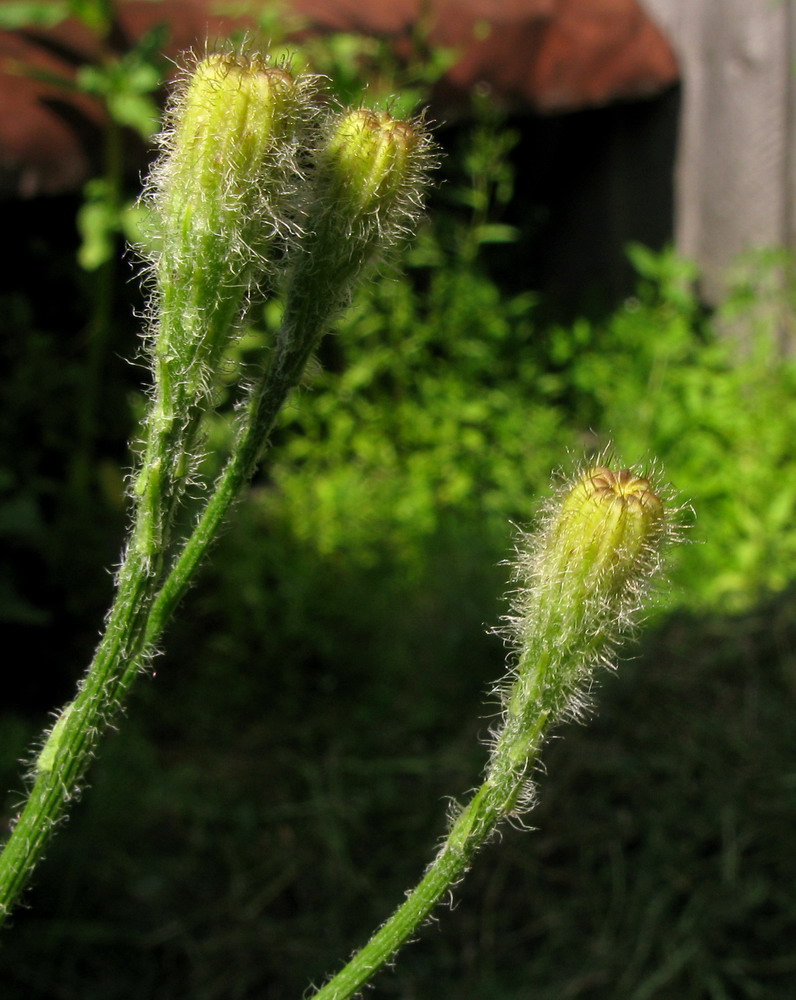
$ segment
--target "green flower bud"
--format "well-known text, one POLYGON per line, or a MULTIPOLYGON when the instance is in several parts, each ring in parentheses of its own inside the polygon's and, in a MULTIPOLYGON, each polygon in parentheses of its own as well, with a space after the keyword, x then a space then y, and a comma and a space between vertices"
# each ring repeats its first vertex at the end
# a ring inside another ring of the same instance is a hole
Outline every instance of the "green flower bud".
POLYGON ((649 557, 655 553, 654 543, 664 523, 664 505, 646 477, 636 475, 628 468, 615 472, 605 465, 598 465, 588 470, 575 484, 563 500, 558 514, 551 525, 546 554, 548 573, 562 585, 579 594, 583 600, 612 600, 647 575, 649 557))
POLYGON ((160 140, 164 153, 152 172, 145 197, 154 213, 157 244, 150 252, 160 318, 154 345, 159 359, 182 384, 187 380, 198 388, 212 383, 217 365, 238 325, 250 293, 263 278, 278 237, 294 231, 292 200, 300 173, 297 161, 306 132, 315 117, 308 79, 295 80, 286 69, 270 66, 263 56, 232 54, 212 54, 199 61, 176 90, 160 140))
POLYGON ((353 227, 357 221, 375 212, 387 217, 402 197, 407 184, 411 183, 416 171, 416 159, 422 147, 422 134, 412 124, 391 118, 391 114, 360 108, 346 114, 336 122, 319 157, 319 169, 328 187, 327 194, 343 215, 348 217, 353 227))
POLYGON ((551 503, 539 532, 520 536, 514 578, 517 585, 507 632, 516 652, 510 683, 502 689, 508 720, 515 720, 517 759, 527 752, 530 738, 522 719, 555 720, 566 714, 577 715, 583 706, 595 666, 612 663, 615 642, 640 610, 648 583, 660 565, 663 545, 673 535, 671 513, 651 479, 625 468, 616 470, 598 463, 565 485, 551 503))
POLYGON ((430 169, 435 165, 429 135, 422 123, 396 120, 390 114, 361 108, 344 113, 331 121, 315 155, 313 187, 305 209, 305 233, 290 262, 287 286, 286 326, 313 331, 313 339, 323 334, 332 307, 344 305, 352 286, 368 264, 393 245, 401 236, 413 232, 430 169))
MULTIPOLYGON (((300 89, 287 70, 267 66, 259 57, 211 55, 197 64, 173 110, 174 128, 169 140, 170 156, 161 204, 161 220, 178 251, 182 241, 230 226, 251 225, 253 220, 237 218, 242 210, 255 208, 258 201, 272 202, 278 199, 279 167, 289 152, 297 124, 300 89)), ((266 229, 279 222, 268 219, 266 229)))
POLYGON ((201 58, 176 86, 159 141, 163 151, 151 172, 142 200, 149 210, 152 243, 146 250, 153 282, 150 337, 154 382, 153 403, 148 416, 145 448, 134 488, 140 506, 134 545, 151 560, 164 546, 176 508, 197 466, 202 417, 211 405, 229 346, 240 329, 251 295, 261 286, 271 260, 283 256, 282 237, 296 233, 296 191, 300 183, 306 134, 316 121, 311 78, 295 79, 286 69, 270 66, 264 56, 230 52, 201 58))

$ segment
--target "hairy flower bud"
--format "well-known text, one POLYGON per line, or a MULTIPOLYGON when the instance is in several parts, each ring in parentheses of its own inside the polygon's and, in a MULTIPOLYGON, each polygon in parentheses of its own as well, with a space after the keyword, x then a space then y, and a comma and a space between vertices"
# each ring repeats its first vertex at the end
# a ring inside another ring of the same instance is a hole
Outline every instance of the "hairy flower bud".
POLYGON ((613 650, 621 631, 634 621, 648 583, 659 566, 663 545, 671 535, 671 519, 660 491, 649 478, 626 468, 616 469, 599 462, 565 485, 552 501, 539 532, 520 535, 514 576, 517 585, 507 631, 515 650, 515 661, 509 683, 501 689, 507 713, 507 726, 517 737, 516 752, 520 758, 538 736, 527 732, 523 719, 544 717, 548 722, 580 711, 595 666, 612 662, 613 650))
POLYGON ((291 231, 300 150, 307 128, 314 118, 307 78, 297 80, 285 69, 272 66, 260 55, 221 53, 201 58, 176 91, 160 141, 164 153, 152 172, 145 198, 154 212, 159 238, 151 253, 160 319, 155 335, 155 351, 174 376, 201 386, 211 381, 230 336, 235 332, 249 294, 266 272, 276 237, 291 231))
POLYGON ((305 207, 304 236, 294 252, 289 269, 287 287, 286 323, 289 328, 313 329, 313 337, 320 336, 329 318, 329 304, 340 307, 346 300, 352 286, 368 264, 414 228, 430 168, 435 164, 428 132, 422 123, 396 120, 390 114, 361 108, 346 112, 331 120, 315 155, 313 187, 305 207))
POLYGON ((346 114, 336 122, 319 157, 319 170, 328 186, 328 195, 351 223, 375 213, 388 216, 409 190, 417 171, 417 159, 424 144, 422 133, 412 124, 395 119, 388 113, 359 108, 346 114))
POLYGON ((271 66, 263 55, 229 52, 200 58, 175 89, 159 142, 163 150, 150 175, 142 200, 150 212, 151 245, 144 249, 153 279, 150 339, 154 380, 153 405, 148 415, 145 449, 134 489, 140 505, 134 544, 152 560, 165 544, 175 510, 196 467, 202 417, 212 404, 214 390, 224 368, 228 348, 240 330, 251 294, 261 285, 272 258, 284 252, 278 238, 293 232, 305 136, 315 121, 311 78, 296 79, 285 69, 271 66))
MULTIPOLYGON (((296 130, 300 89, 287 70, 268 66, 260 58, 222 55, 212 55, 199 62, 174 107, 174 130, 169 140, 170 152, 167 183, 161 199, 162 221, 172 238, 179 241, 242 223, 250 225, 254 221, 237 219, 242 209, 254 209, 259 201, 277 201, 279 172, 296 130)), ((265 228, 273 228, 279 221, 267 219, 265 228)))
POLYGON ((615 471, 604 465, 597 465, 581 476, 564 499, 550 530, 546 556, 549 561, 546 572, 557 578, 562 585, 581 595, 582 600, 615 600, 624 590, 634 587, 637 581, 647 575, 649 559, 655 552, 654 544, 664 523, 664 505, 646 477, 635 475, 629 468, 615 471))

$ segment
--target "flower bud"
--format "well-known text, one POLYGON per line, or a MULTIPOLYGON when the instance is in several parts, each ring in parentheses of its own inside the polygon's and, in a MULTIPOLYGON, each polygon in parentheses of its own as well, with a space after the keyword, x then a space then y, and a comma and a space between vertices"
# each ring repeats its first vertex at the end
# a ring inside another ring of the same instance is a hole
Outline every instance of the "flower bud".
POLYGON ((277 236, 289 232, 294 227, 292 202, 299 173, 298 158, 305 132, 315 116, 306 79, 295 80, 286 69, 270 66, 262 56, 229 53, 209 55, 199 61, 177 89, 160 142, 165 152, 152 171, 145 198, 153 210, 158 242, 150 254, 155 274, 159 327, 155 332, 155 350, 161 362, 172 367, 172 376, 199 386, 211 384, 230 337, 236 330, 249 294, 263 276, 277 236))
POLYGON ((207 230, 235 222, 237 213, 264 196, 264 186, 273 200, 276 194, 273 168, 283 159, 296 127, 298 86, 286 69, 268 67, 261 59, 219 54, 209 56, 198 63, 174 109, 174 129, 169 141, 171 149, 167 184, 162 197, 163 224, 180 240, 203 235, 207 230))
POLYGON ((597 664, 610 663, 617 638, 640 608, 646 585, 659 566, 662 547, 672 533, 670 513, 650 479, 627 468, 616 469, 597 463, 564 487, 551 504, 545 521, 538 533, 521 535, 515 572, 516 589, 508 631, 517 654, 511 685, 503 689, 509 716, 521 717, 532 710, 554 719, 565 713, 576 714, 582 702, 579 692, 589 687, 591 673, 597 664))
POLYGON ((400 236, 413 231, 412 224, 420 208, 428 171, 434 164, 428 132, 421 123, 396 120, 390 114, 361 108, 341 114, 328 125, 325 136, 316 153, 313 188, 305 209, 305 233, 290 262, 286 298, 286 326, 311 332, 313 340, 322 334, 332 310, 345 302, 353 284, 368 264, 395 243, 400 236))
POLYGON ((551 528, 548 544, 549 573, 558 574, 564 585, 582 594, 583 598, 605 600, 627 588, 646 575, 651 550, 664 522, 664 505, 653 490, 648 478, 635 475, 629 468, 615 471, 602 464, 590 469, 577 481, 563 501, 551 528))
POLYGON ((328 186, 328 197, 337 205, 337 210, 353 222, 374 213, 388 216, 408 190, 415 178, 419 157, 424 144, 422 134, 413 124, 394 119, 388 113, 359 108, 344 115, 331 131, 326 145, 319 157, 319 170, 328 186))

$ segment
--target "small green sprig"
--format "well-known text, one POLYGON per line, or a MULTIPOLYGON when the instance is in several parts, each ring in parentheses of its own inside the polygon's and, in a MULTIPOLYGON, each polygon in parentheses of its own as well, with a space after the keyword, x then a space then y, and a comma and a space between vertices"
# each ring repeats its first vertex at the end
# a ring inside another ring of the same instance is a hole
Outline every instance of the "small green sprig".
POLYGON ((537 530, 519 535, 513 569, 512 609, 503 632, 511 646, 508 675, 497 688, 502 704, 501 720, 492 738, 484 782, 451 822, 450 831, 436 858, 402 905, 338 974, 314 994, 315 1000, 346 1000, 357 992, 411 936, 467 870, 476 851, 490 838, 504 819, 520 816, 534 800, 532 773, 551 728, 565 718, 582 715, 598 667, 613 666, 618 639, 637 621, 667 545, 677 536, 677 509, 656 479, 626 468, 614 468, 602 459, 565 482, 550 502, 537 530))

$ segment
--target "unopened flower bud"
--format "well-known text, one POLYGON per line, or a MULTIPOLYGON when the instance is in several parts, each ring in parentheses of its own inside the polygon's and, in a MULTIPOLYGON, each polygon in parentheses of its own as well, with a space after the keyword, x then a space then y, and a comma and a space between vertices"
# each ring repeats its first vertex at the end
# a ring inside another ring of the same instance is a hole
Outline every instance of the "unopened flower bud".
POLYGON ((263 192, 263 187, 273 189, 277 180, 272 170, 283 160, 296 128, 297 98, 301 90, 285 69, 270 67, 260 59, 219 54, 209 56, 198 63, 175 107, 167 185, 162 197, 164 226, 175 229, 175 238, 185 238, 194 230, 205 230, 214 223, 230 220, 246 202, 251 208, 263 192))
POLYGON ((547 548, 548 572, 559 575, 561 583, 578 591, 586 599, 607 600, 647 574, 649 559, 664 521, 664 505, 646 477, 636 475, 629 469, 614 471, 603 464, 588 470, 575 484, 561 505, 560 511, 552 524, 547 548))
POLYGON ((340 212, 353 220, 375 212, 387 217, 399 200, 407 194, 417 172, 418 158, 424 145, 422 133, 412 124, 395 119, 388 113, 359 108, 344 115, 330 132, 327 144, 319 156, 319 169, 328 185, 328 196, 333 198, 340 212))
POLYGON ((307 79, 296 80, 285 68, 272 67, 261 55, 212 54, 199 61, 176 92, 160 142, 165 152, 153 170, 145 197, 154 211, 159 240, 151 252, 160 316, 160 328, 155 331, 157 353, 179 378, 202 385, 212 382, 216 367, 246 305, 247 297, 266 270, 276 237, 292 229, 299 153, 306 130, 315 117, 307 79))
POLYGON ((316 152, 313 190, 305 208, 304 237, 293 255, 287 283, 286 326, 312 332, 313 339, 321 334, 333 307, 344 304, 353 284, 368 264, 394 244, 403 235, 413 231, 430 169, 434 164, 429 133, 421 123, 396 120, 390 114, 361 108, 341 114, 328 125, 325 137, 316 152))
POLYGON ((521 536, 515 573, 517 586, 508 631, 516 650, 516 664, 511 686, 504 688, 509 715, 521 717, 528 712, 541 710, 552 719, 568 712, 575 715, 580 705, 580 691, 588 688, 592 670, 599 663, 610 663, 617 638, 639 610, 647 583, 659 566, 662 547, 671 534, 671 519, 658 490, 649 478, 626 468, 614 469, 605 464, 596 464, 565 486, 551 504, 545 522, 538 532, 521 536))

